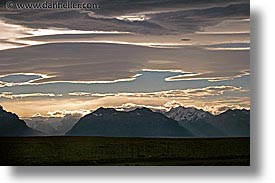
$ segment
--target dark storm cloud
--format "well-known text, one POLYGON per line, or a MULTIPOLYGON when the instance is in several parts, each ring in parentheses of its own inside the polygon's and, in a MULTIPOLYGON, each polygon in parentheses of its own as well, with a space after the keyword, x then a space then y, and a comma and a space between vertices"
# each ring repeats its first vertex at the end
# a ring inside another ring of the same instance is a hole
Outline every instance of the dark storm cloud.
POLYGON ((224 7, 218 7, 192 10, 163 13, 157 14, 152 15, 152 21, 156 22, 163 27, 171 29, 168 31, 176 30, 176 32, 190 32, 190 33, 201 30, 204 27, 215 25, 225 20, 232 19, 243 19, 249 17, 249 8, 250 8, 249 4, 237 4, 235 5, 231 5, 224 7))
POLYGON ((249 18, 249 1, 245 0, 233 1, 234 0, 229 1, 225 0, 221 1, 189 0, 174 0, 169 1, 165 0, 137 1, 108 1, 102 0, 104 1, 94 1, 101 5, 101 9, 95 10, 91 12, 76 10, 30 10, 8 11, 3 8, 1 14, 8 23, 18 24, 33 28, 43 28, 54 27, 74 29, 89 30, 114 31, 124 31, 145 34, 175 34, 187 32, 194 32, 199 30, 203 27, 217 24, 222 21, 228 19, 238 19, 249 18), (145 16, 149 18, 142 21, 128 21, 127 17, 124 19, 119 19, 118 16, 124 16, 133 15, 138 16, 145 16))
POLYGON ((149 0, 151 1, 145 0, 136 1, 128 0, 112 1, 108 0, 100 0, 102 1, 98 1, 102 8, 101 9, 96 11, 98 14, 102 14, 112 16, 116 15, 116 16, 133 13, 144 12, 159 11, 175 9, 184 9, 203 8, 219 6, 224 6, 232 4, 239 4, 244 3, 249 4, 249 0, 223 0, 219 1, 215 0, 164 0, 149 0))

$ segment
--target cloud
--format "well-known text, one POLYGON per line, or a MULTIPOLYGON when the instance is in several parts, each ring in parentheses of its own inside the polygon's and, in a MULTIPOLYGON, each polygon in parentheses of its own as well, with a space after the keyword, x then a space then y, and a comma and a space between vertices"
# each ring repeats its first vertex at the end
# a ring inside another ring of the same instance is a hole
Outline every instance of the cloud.
POLYGON ((100 97, 115 96, 136 97, 165 98, 185 98, 189 99, 193 97, 205 97, 222 95, 226 92, 247 92, 249 91, 241 88, 242 87, 228 86, 210 86, 208 87, 195 89, 175 90, 162 91, 158 92, 138 93, 99 93, 79 92, 74 92, 67 94, 70 96, 75 96, 96 97, 100 97))
POLYGON ((167 110, 166 108, 162 106, 152 105, 144 105, 132 103, 127 103, 123 104, 119 106, 115 106, 114 108, 119 111, 131 111, 137 108, 141 108, 144 107, 148 108, 152 110, 165 110, 163 111, 167 110))
POLYGON ((111 96, 90 97, 84 96, 77 96, 68 98, 66 97, 54 97, 44 100, 33 98, 26 100, 10 100, 2 101, 1 103, 7 110, 12 111, 23 117, 30 117, 38 112, 42 115, 48 115, 48 112, 61 111, 65 110, 68 111, 76 111, 83 110, 85 111, 94 110, 100 107, 107 107, 120 108, 132 104, 130 107, 141 106, 149 107, 153 109, 170 109, 171 107, 180 105, 188 107, 196 107, 217 114, 221 112, 220 106, 226 106, 233 109, 236 108, 243 108, 250 109, 250 99, 248 95, 249 91, 242 91, 242 89, 236 89, 230 88, 221 95, 221 89, 216 89, 219 91, 215 91, 215 95, 213 95, 213 91, 197 91, 194 93, 189 94, 189 96, 184 96, 184 92, 178 93, 169 92, 141 94, 127 94, 111 96), (235 91, 229 91, 231 90, 237 90, 235 91), (207 96, 209 97, 202 97, 207 96))
POLYGON ((129 111, 133 110, 137 108, 141 108, 144 107, 149 108, 153 110, 160 111, 158 110, 167 111, 170 109, 174 107, 183 106, 183 104, 177 101, 173 100, 171 101, 169 101, 165 103, 161 106, 153 105, 143 105, 132 103, 127 103, 123 104, 120 106, 118 106, 114 107, 118 110, 125 111, 129 111))
POLYGON ((46 93, 34 93, 18 94, 14 94, 11 92, 3 92, 1 93, 0 94, 0 98, 11 99, 23 98, 30 97, 62 97, 62 94, 46 93))
MULTIPOLYGON (((174 35, 143 35, 131 33, 125 33, 121 32, 113 33, 104 33, 98 32, 89 34, 84 32, 83 34, 77 33, 79 31, 73 30, 69 30, 65 29, 63 34, 61 34, 62 30, 58 29, 51 28, 43 30, 41 33, 40 30, 35 30, 39 33, 35 36, 27 36, 14 39, 13 36, 13 43, 24 43, 26 47, 29 40, 31 45, 37 44, 54 43, 74 42, 97 43, 108 43, 127 44, 144 46, 162 48, 178 48, 184 46, 189 46, 193 45, 200 46, 204 46, 216 44, 227 43, 249 42, 249 28, 244 32, 237 32, 240 30, 231 30, 236 32, 228 32, 227 28, 220 32, 196 32, 193 34, 184 34, 182 33, 178 35, 172 34, 174 35), (61 30, 56 33, 52 35, 46 33, 53 33, 57 30, 61 30), (74 34, 67 34, 68 31, 74 33, 72 32, 77 32, 74 34)), ((20 44, 18 47, 22 47, 20 44)), ((34 30, 30 32, 35 32, 34 30)))
POLYGON ((90 96, 95 97, 100 97, 111 96, 115 96, 115 94, 111 93, 96 93, 82 92, 71 92, 73 93, 68 93, 69 96, 81 96, 92 97, 90 96))
POLYGON ((150 48, 141 46, 130 45, 95 43, 96 44, 86 43, 62 43, 57 44, 49 44, 1 51, 1 63, 5 66, 1 68, 0 75, 18 73, 41 73, 49 77, 36 82, 57 81, 85 81, 89 82, 94 81, 112 81, 135 77, 137 71, 144 69, 169 70, 181 70, 182 72, 197 73, 202 73, 198 75, 186 77, 180 77, 176 80, 195 79, 205 79, 226 78, 230 79, 243 75, 243 70, 249 70, 249 51, 219 51, 205 50, 194 47, 188 47, 173 49, 150 48), (166 60, 172 62, 160 64, 149 62, 151 60, 166 60))
POLYGON ((92 112, 90 110, 86 110, 80 109, 78 110, 64 110, 50 111, 46 114, 47 115, 43 117, 52 117, 56 118, 56 117, 60 118, 61 117, 65 117, 67 115, 77 116, 81 117, 90 113, 92 112))
POLYGON ((192 105, 215 112, 220 111, 228 107, 250 107, 248 91, 236 86, 229 85, 247 86, 246 82, 249 74, 250 52, 250 9, 248 0, 226 0, 220 1, 212 0, 180 1, 176 0, 124 1, 97 0, 93 3, 99 3, 102 8, 94 11, 70 10, 45 11, 37 10, 7 10, 4 6, 0 6, 0 49, 1 57, 0 84, 1 98, 5 105, 22 116, 30 116, 38 112, 46 116, 50 110, 52 115, 63 115, 65 111, 89 110, 102 106, 116 107, 126 105, 131 106, 146 106, 152 108, 167 108, 178 105, 192 105), (155 71, 168 72, 158 76, 155 71), (64 94, 62 97, 55 97, 56 93, 64 94), (229 86, 222 86, 204 87, 211 85, 223 85, 229 86), (37 73, 31 76, 27 73, 37 73), (30 110, 26 111, 27 106, 30 110))
POLYGON ((6 86, 6 82, 5 84, 4 82, 0 81, 0 87, 2 87, 6 86))
POLYGON ((213 50, 250 50, 250 43, 222 43, 220 44, 210 45, 206 46, 206 49, 213 50))
POLYGON ((217 115, 230 109, 245 109, 250 110, 250 106, 245 104, 245 102, 238 104, 231 104, 227 105, 221 104, 213 106, 207 106, 204 108, 203 109, 213 114, 217 115))
POLYGON ((102 8, 97 10, 89 11, 66 10, 52 11, 41 11, 37 10, 27 11, 7 11, 4 7, 1 11, 6 12, 1 15, 10 23, 19 24, 31 28, 44 28, 53 27, 66 28, 74 30, 90 30, 92 26, 94 30, 111 31, 121 31, 132 32, 144 34, 174 34, 180 32, 192 32, 200 29, 200 27, 214 25, 228 18, 240 18, 249 16, 249 0, 229 1, 210 1, 198 0, 193 2, 189 1, 176 1, 172 0, 168 1, 160 0, 151 0, 145 2, 125 1, 121 1, 114 3, 111 1, 100 1, 98 2, 102 8), (129 19, 129 17, 146 17, 141 21, 133 21, 138 20, 142 18, 133 18, 129 19), (120 17, 128 17, 125 19, 120 17))
MULTIPOLYGON (((173 40, 170 45, 175 44, 175 40, 171 39, 172 36, 177 39, 176 44, 185 45, 182 36, 187 37, 197 32, 211 32, 238 31, 245 31, 249 33, 249 22, 243 20, 249 19, 249 15, 250 9, 248 0, 230 1, 207 1, 200 0, 195 2, 187 1, 160 1, 150 0, 145 3, 129 1, 122 1, 114 3, 110 1, 99 1, 103 8, 94 12, 73 10, 43 11, 36 10, 28 11, 8 11, 4 8, 2 9, 4 13, 0 15, 4 18, 0 22, 0 26, 4 33, 9 32, 7 37, 5 33, 4 39, 9 42, 9 44, 2 42, 2 49, 41 44, 56 42, 56 38, 66 41, 66 36, 74 37, 73 35, 82 37, 82 39, 76 37, 73 41, 99 41, 104 42, 111 41, 115 43, 126 43, 144 45, 160 45, 164 42, 158 42, 162 36, 166 36, 168 40, 173 40), (148 41, 143 40, 144 35, 148 41), (40 40, 44 35, 44 41, 40 40), (140 39, 142 42, 136 41, 140 39), (84 40, 83 35, 86 37, 84 40)), ((188 37, 187 40, 193 40, 188 37)))
POLYGON ((38 81, 42 79, 51 78, 48 76, 43 74, 27 73, 14 73, 12 74, 0 75, 0 87, 8 86, 26 85, 31 84, 34 82, 38 81))
POLYGON ((1 75, 17 73, 19 71, 23 73, 40 73, 53 77, 43 79, 36 82, 56 81, 89 82, 108 82, 133 80, 136 72, 143 69, 176 70, 196 74, 188 77, 180 76, 169 79, 174 80, 207 79, 212 81, 232 79, 243 75, 245 70, 249 70, 249 52, 248 47, 240 46, 244 41, 249 42, 249 23, 250 9, 248 0, 239 0, 209 1, 199 0, 194 2, 187 0, 180 1, 170 0, 152 0, 144 2, 126 1, 113 2, 104 0, 98 2, 103 8, 93 11, 64 10, 52 11, 29 10, 21 11, 8 11, 4 7, 1 15, 0 27, 3 32, 0 43, 3 47, 1 53, 1 75), (167 62, 152 62, 152 60, 163 60, 167 62), (80 75, 77 71, 82 71, 80 75))

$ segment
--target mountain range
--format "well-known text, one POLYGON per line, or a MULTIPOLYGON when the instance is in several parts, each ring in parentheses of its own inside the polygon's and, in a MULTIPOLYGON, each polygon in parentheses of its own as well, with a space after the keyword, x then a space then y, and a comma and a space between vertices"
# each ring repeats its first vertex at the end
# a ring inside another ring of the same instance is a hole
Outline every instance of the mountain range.
POLYGON ((83 117, 79 121, 71 130, 66 133, 66 135, 79 136, 101 136, 124 137, 189 137, 194 135, 190 131, 179 125, 178 122, 163 115, 159 113, 154 112, 147 108, 138 108, 132 111, 127 112, 123 111, 118 111, 114 109, 110 108, 100 108, 92 113, 83 117))
POLYGON ((30 119, 20 120, 16 114, 7 112, 1 108, 0 111, 0 136, 9 136, 46 135, 53 135, 58 136, 62 135, 73 136, 100 136, 131 137, 209 137, 245 137, 250 136, 250 110, 240 109, 228 110, 218 115, 214 115, 206 111, 190 107, 187 108, 179 106, 167 111, 153 111, 147 108, 139 108, 131 110, 119 111, 112 108, 100 108, 93 112, 83 117, 77 116, 67 115, 63 118, 56 118, 34 117, 30 119))
POLYGON ((187 108, 181 106, 174 108, 167 112, 161 112, 166 116, 177 121, 183 127, 187 129, 191 132, 196 136, 203 137, 214 136, 212 137, 227 136, 238 136, 236 137, 250 136, 250 111, 244 109, 240 110, 235 108, 234 110, 230 109, 218 115, 214 115, 206 111, 205 111, 191 107, 187 108))
POLYGON ((75 125, 81 117, 82 116, 77 115, 77 116, 69 114, 68 114, 63 117, 48 117, 38 116, 24 119, 24 120, 28 126, 38 131, 42 132, 47 135, 56 136, 63 135, 75 125))

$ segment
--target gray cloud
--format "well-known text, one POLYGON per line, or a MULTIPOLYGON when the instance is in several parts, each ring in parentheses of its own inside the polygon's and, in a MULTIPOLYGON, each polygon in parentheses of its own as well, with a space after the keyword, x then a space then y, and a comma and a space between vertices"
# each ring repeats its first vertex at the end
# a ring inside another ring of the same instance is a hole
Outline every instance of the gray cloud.
POLYGON ((4 93, 0 93, 0 98, 9 99, 15 99, 19 98, 23 99, 21 98, 32 97, 62 97, 62 94, 46 93, 32 93, 18 94, 14 94, 11 92, 2 92, 4 93))
POLYGON ((214 96, 218 96, 222 95, 227 92, 234 92, 239 93, 248 92, 248 90, 246 90, 240 87, 230 86, 208 86, 210 87, 192 89, 178 90, 172 90, 155 92, 147 93, 95 93, 81 92, 77 92, 69 93, 69 96, 86 97, 101 97, 114 96, 135 97, 141 97, 160 98, 173 98, 190 99, 194 99, 194 97, 203 97, 214 96))
POLYGON ((217 51, 205 50, 194 47, 187 47, 175 49, 169 49, 153 48, 131 45, 109 44, 97 43, 99 44, 79 43, 62 43, 58 44, 48 44, 1 51, 1 68, 0 75, 18 73, 39 73, 54 77, 39 80, 36 82, 47 81, 111 81, 119 79, 123 79, 133 77, 137 71, 144 69, 176 70, 180 70, 191 73, 197 73, 197 75, 183 76, 171 78, 171 80, 188 79, 202 79, 204 78, 212 80, 223 78, 228 79, 245 75, 249 68, 249 51, 217 51), (158 60, 171 61, 161 64, 148 62, 151 60, 158 60))
POLYGON ((165 1, 167 0, 133 1, 104 1, 94 1, 101 5, 101 9, 92 12, 72 10, 64 10, 48 11, 32 10, 8 11, 2 8, 3 12, 0 15, 7 21, 11 23, 18 24, 33 28, 45 28, 54 27, 74 29, 87 30, 118 31, 125 31, 143 34, 159 35, 160 34, 176 34, 186 32, 194 32, 203 28, 201 27, 218 24, 224 20, 249 18, 249 13, 250 9, 248 0, 213 1, 197 0, 196 1, 184 0, 180 1, 176 0, 165 1), (121 16, 126 16, 129 15, 141 15, 148 16, 148 19, 141 21, 127 21, 115 18, 121 16))

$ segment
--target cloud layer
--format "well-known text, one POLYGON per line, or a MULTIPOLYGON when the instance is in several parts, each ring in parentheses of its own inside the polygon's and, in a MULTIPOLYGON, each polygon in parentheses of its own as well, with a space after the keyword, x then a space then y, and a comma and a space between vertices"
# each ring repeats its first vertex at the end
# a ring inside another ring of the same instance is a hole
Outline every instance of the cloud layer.
POLYGON ((167 109, 176 105, 195 106, 217 114, 229 108, 249 108, 250 42, 250 8, 248 0, 225 0, 221 1, 211 0, 148 0, 135 1, 125 0, 120 1, 102 0, 94 0, 102 8, 94 10, 6 10, 5 1, 1 1, 0 5, 0 103, 8 109, 26 117, 31 116, 37 113, 50 116, 66 114, 70 111, 87 111, 103 106, 119 108, 141 106, 145 106, 157 109, 167 109))
POLYGON ((16 95, 1 93, 0 97, 5 97, 11 99, 18 97, 22 99, 17 101, 11 100, 7 100, 2 103, 5 108, 11 108, 19 114, 26 117, 35 115, 37 110, 42 115, 47 116, 50 114, 55 114, 54 111, 63 111, 62 115, 63 114, 69 114, 64 112, 65 111, 84 111, 94 110, 102 106, 108 107, 112 107, 120 109, 138 107, 148 107, 154 109, 168 110, 169 109, 180 105, 187 106, 191 106, 204 109, 215 114, 222 112, 229 108, 250 108, 249 94, 249 90, 244 89, 240 87, 230 86, 212 86, 210 87, 180 90, 174 90, 145 93, 98 93, 78 92, 68 93, 69 97, 62 96, 51 94, 35 94, 16 95), (35 97, 38 96, 48 97, 43 100, 35 97), (17 107, 13 107, 16 102, 17 107), (29 97, 32 99, 23 99, 29 97), (28 110, 24 109, 28 108, 28 110))

